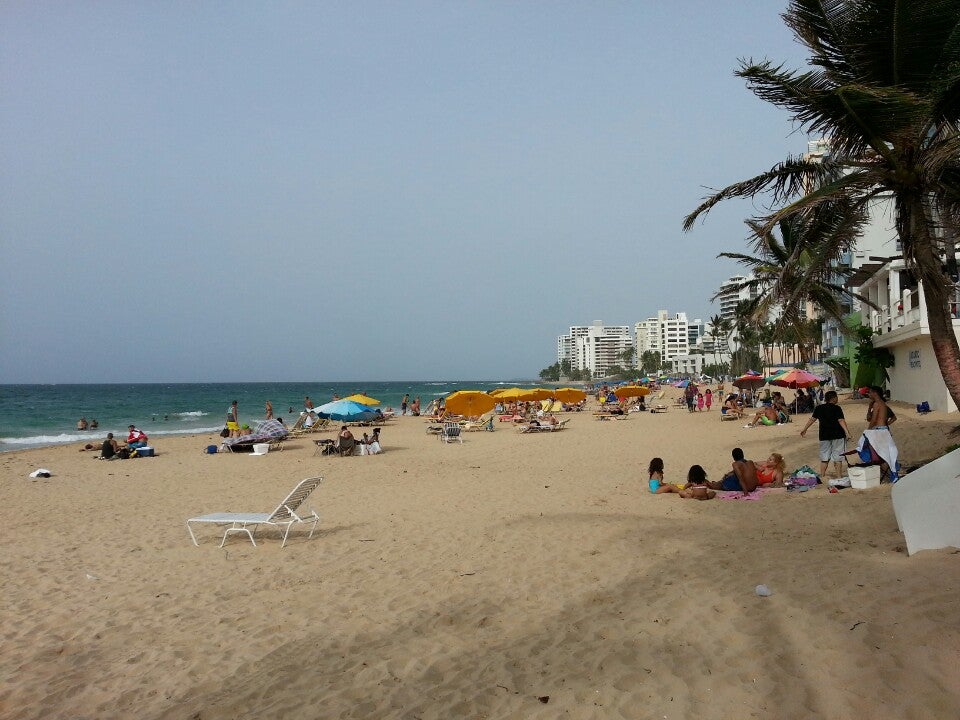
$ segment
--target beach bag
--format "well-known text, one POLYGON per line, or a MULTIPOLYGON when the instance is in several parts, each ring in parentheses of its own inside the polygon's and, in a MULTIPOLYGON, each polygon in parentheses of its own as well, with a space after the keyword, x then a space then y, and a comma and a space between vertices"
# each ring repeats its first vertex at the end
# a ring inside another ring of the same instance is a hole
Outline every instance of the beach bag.
POLYGON ((210 445, 206 447, 205 452, 207 454, 216 454, 218 451, 218 447, 215 445, 210 445))
POLYGON ((131 451, 127 448, 122 448, 117 452, 117 456, 121 459, 129 459, 131 455, 131 451))
POLYGON ((806 486, 810 487, 815 486, 821 482, 818 474, 811 468, 807 464, 796 470, 787 480, 785 484, 789 486, 806 486))
POLYGON ((230 433, 229 429, 225 427, 220 433, 220 437, 225 438, 229 437, 230 433))

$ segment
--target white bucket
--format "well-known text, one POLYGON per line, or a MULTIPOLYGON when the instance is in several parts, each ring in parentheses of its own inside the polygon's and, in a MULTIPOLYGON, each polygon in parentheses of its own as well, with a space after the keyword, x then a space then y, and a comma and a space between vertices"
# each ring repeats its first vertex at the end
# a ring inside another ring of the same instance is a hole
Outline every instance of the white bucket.
POLYGON ((269 443, 261 443, 253 445, 253 455, 264 455, 268 453, 269 449, 269 443))

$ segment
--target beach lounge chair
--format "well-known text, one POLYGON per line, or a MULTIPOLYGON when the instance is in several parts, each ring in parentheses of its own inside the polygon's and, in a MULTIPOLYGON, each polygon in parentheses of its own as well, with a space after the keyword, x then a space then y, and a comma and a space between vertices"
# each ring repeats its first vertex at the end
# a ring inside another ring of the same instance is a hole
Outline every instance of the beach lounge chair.
POLYGON ((737 420, 738 416, 734 413, 729 411, 729 407, 721 406, 720 411, 720 421, 731 420, 737 420))
POLYGON ((295 524, 314 521, 308 539, 312 537, 320 518, 313 509, 309 516, 301 518, 296 512, 306 499, 322 482, 322 477, 314 477, 301 480, 272 513, 245 513, 227 512, 213 513, 190 519, 185 522, 194 545, 198 545, 191 523, 204 524, 229 525, 225 531, 220 545, 221 549, 230 533, 246 533, 252 544, 256 547, 253 535, 259 525, 268 525, 285 528, 281 548, 285 547, 291 527, 295 524))
POLYGON ((448 423, 450 422, 444 424, 443 430, 439 437, 443 443, 447 443, 458 442, 462 444, 463 442, 461 435, 462 430, 459 423, 448 423))
POLYGON ((496 412, 490 411, 479 416, 477 420, 473 421, 465 421, 462 426, 463 430, 468 431, 481 431, 487 429, 493 430, 492 420, 496 412))
POLYGON ((340 437, 337 446, 341 457, 346 456, 353 455, 356 449, 357 443, 355 438, 344 438, 340 437))

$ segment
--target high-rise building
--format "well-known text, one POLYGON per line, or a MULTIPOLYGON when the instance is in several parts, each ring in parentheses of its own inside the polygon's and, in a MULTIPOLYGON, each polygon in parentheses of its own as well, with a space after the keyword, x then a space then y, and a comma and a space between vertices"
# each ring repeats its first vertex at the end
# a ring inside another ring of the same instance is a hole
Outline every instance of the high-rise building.
POLYGON ((760 295, 755 287, 742 287, 744 283, 754 279, 752 275, 736 275, 730 277, 721 284, 716 296, 719 307, 719 314, 722 319, 728 320, 733 324, 736 320, 736 309, 738 304, 743 301, 754 300, 760 295))
MULTIPOLYGON (((882 265, 886 259, 899 255, 901 251, 895 223, 893 203, 889 197, 877 196, 867 207, 869 218, 853 250, 843 254, 835 264, 839 272, 832 280, 837 284, 843 284, 844 275, 863 276, 858 271, 865 266, 878 263, 882 265)), ((822 329, 822 350, 825 357, 848 355, 848 337, 836 319, 825 317, 822 329)), ((804 159, 818 161, 830 156, 831 148, 829 138, 810 141, 804 159)), ((844 310, 847 314, 861 311, 861 303, 854 298, 841 298, 844 310)), ((859 288, 851 285, 850 290, 856 292, 859 288)))
POLYGON ((677 313, 671 317, 667 310, 660 310, 655 317, 651 317, 635 324, 637 359, 641 358, 644 352, 655 351, 660 353, 661 360, 665 363, 680 355, 686 355, 689 351, 689 326, 685 312, 677 313))
POLYGON ((592 377, 603 377, 612 366, 624 366, 623 353, 633 346, 633 338, 629 326, 606 326, 599 320, 595 320, 590 326, 571 326, 569 334, 565 336, 559 336, 557 341, 558 353, 558 362, 568 360, 573 368, 581 371, 589 370, 592 377))

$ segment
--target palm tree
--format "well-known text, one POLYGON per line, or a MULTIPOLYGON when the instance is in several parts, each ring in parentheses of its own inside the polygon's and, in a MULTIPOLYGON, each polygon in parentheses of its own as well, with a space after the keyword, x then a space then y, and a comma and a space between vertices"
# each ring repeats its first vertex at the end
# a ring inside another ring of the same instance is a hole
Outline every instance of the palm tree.
MULTIPOLYGON (((769 61, 742 61, 737 73, 757 96, 789 111, 794 121, 811 134, 830 138, 831 154, 823 160, 792 158, 751 179, 728 186, 709 197, 683 221, 686 230, 721 200, 769 193, 774 210, 762 220, 766 232, 784 218, 840 200, 862 210, 877 197, 891 197, 904 259, 923 283, 932 345, 945 383, 954 401, 960 405, 960 350, 948 310, 956 282, 955 231, 960 225, 960 61, 960 0, 791 0, 782 18, 809 52, 811 69, 805 72, 788 71, 769 61)), ((819 261, 829 260, 831 253, 824 250, 819 261)))
MULTIPOLYGON (((750 241, 758 253, 753 256, 742 253, 720 253, 719 257, 733 258, 747 269, 749 279, 738 284, 737 290, 749 289, 756 298, 744 307, 738 306, 738 313, 744 314, 760 330, 770 317, 777 316, 774 331, 783 338, 793 338, 807 322, 807 305, 812 304, 823 314, 836 320, 843 328, 844 300, 855 298, 873 306, 868 299, 852 292, 842 284, 850 272, 837 266, 832 262, 838 250, 849 250, 867 217, 846 201, 836 203, 827 203, 809 211, 786 216, 777 222, 778 237, 759 220, 754 219, 746 221, 752 232, 750 241)), ((804 343, 797 343, 803 362, 809 361, 809 341, 805 338, 804 343)))
POLYGON ((714 315, 710 320, 711 326, 711 331, 714 341, 715 359, 719 365, 719 359, 716 357, 717 349, 722 344, 728 354, 730 352, 729 341, 729 336, 732 331, 732 325, 731 321, 718 315, 714 315))

